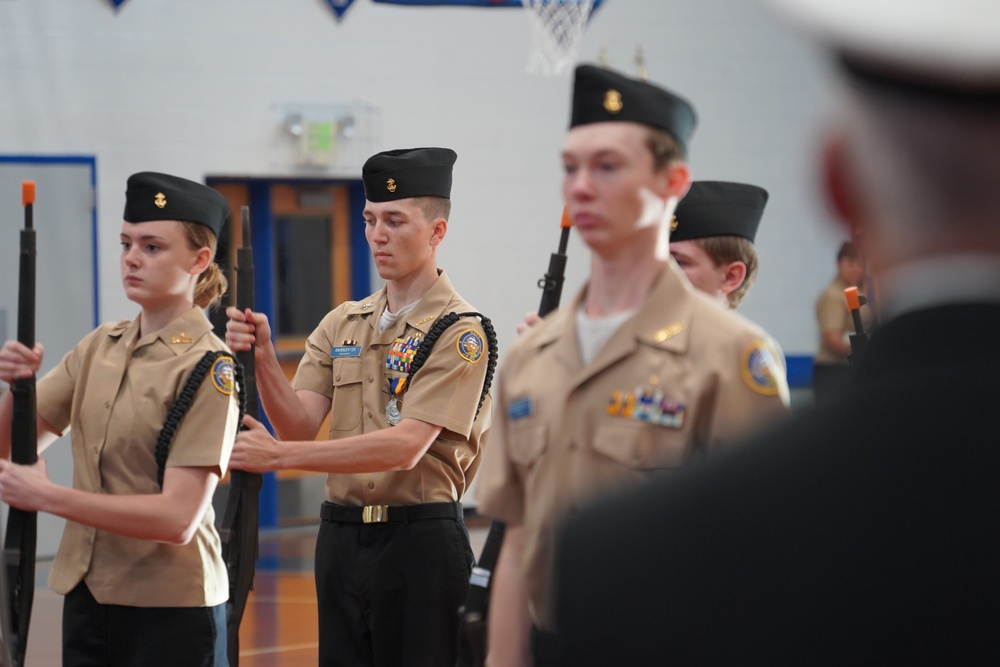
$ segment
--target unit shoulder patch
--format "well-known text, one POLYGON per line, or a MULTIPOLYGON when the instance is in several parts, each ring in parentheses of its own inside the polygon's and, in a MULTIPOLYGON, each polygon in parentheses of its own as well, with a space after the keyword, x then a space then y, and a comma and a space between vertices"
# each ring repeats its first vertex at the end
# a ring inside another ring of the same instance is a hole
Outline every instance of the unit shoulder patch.
POLYGON ((750 389, 762 395, 775 396, 779 394, 779 379, 781 372, 780 368, 771 351, 763 341, 757 340, 747 345, 741 356, 740 369, 743 380, 750 389))
POLYGON ((217 390, 225 395, 230 395, 233 393, 235 372, 233 358, 226 356, 221 356, 215 360, 212 367, 211 374, 212 384, 217 390))
POLYGON ((483 339, 477 331, 472 329, 467 329, 460 334, 456 342, 457 351, 462 358, 469 362, 473 363, 477 362, 482 357, 484 346, 483 339))

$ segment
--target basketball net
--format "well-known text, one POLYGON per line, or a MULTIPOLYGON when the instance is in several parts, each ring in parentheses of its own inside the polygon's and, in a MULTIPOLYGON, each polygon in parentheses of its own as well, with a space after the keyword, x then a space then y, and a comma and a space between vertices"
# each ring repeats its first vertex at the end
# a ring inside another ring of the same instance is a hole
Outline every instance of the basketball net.
POLYGON ((566 72, 577 62, 583 33, 593 6, 593 0, 522 0, 532 26, 532 48, 527 69, 529 73, 545 75, 558 75, 566 72))

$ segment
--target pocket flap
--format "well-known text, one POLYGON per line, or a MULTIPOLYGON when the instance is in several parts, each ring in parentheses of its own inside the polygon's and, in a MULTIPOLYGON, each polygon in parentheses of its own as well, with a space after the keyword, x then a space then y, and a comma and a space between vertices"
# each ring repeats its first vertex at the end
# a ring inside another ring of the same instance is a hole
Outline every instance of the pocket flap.
POLYGON ((685 462, 688 447, 682 431, 624 419, 611 419, 603 421, 596 426, 592 446, 595 451, 624 465, 634 468, 662 468, 677 467, 685 462))
POLYGON ((333 386, 336 387, 362 382, 363 374, 362 364, 360 359, 335 359, 332 364, 332 378, 333 386))

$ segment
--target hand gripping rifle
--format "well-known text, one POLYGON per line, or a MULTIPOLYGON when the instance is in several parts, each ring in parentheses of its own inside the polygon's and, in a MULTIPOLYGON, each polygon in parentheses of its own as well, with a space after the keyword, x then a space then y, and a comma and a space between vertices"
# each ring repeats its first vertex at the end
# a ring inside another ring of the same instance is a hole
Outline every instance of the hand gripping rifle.
POLYGON ((844 290, 845 297, 848 308, 852 316, 855 333, 850 335, 851 353, 848 359, 853 363, 855 363, 864 356, 867 345, 867 333, 865 332, 860 310, 867 301, 866 297, 860 294, 857 287, 849 287, 844 290))
MULTIPOLYGON (((223 551, 230 582, 227 610, 228 654, 230 667, 239 667, 239 629, 249 593, 253 586, 258 547, 259 494, 263 475, 230 469, 230 488, 223 519, 221 532, 223 551)), ((242 311, 254 308, 254 272, 248 207, 244 205, 241 209, 242 233, 242 247, 237 250, 237 279, 236 306, 242 311)), ((236 362, 242 366, 246 387, 239 388, 244 394, 246 414, 258 418, 258 399, 256 389, 254 351, 252 347, 249 351, 236 353, 236 362)))
MULTIPOLYGON (((15 667, 21 667, 24 663, 34 591, 37 527, 37 513, 10 507, 4 545, 4 560, 7 589, 4 601, 4 621, 9 621, 9 634, 3 637, 5 648, 10 654, 10 663, 15 667)), ((21 232, 18 313, 18 341, 30 349, 35 347, 35 268, 36 246, 33 225, 33 207, 35 196, 35 182, 23 181, 22 186, 22 201, 24 208, 24 228, 21 232)), ((13 404, 11 438, 11 460, 16 464, 31 465, 37 461, 37 442, 35 376, 16 380, 11 385, 13 404)))
MULTIPOLYGON (((487 649, 487 625, 493 572, 495 568, 505 532, 505 524, 493 520, 479 559, 470 576, 470 588, 466 604, 459 609, 460 620, 459 653, 457 667, 484 667, 487 649)), ((566 251, 572 222, 565 207, 561 221, 561 233, 558 251, 550 255, 549 268, 545 275, 537 284, 543 291, 538 313, 539 317, 543 317, 558 308, 565 276, 567 258, 566 251)))

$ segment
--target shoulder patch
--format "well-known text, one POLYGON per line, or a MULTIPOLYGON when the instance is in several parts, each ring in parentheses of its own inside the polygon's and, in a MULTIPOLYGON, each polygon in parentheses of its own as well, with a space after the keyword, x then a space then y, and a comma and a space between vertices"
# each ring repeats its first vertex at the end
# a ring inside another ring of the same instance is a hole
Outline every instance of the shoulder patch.
POLYGON ((741 356, 740 369, 744 381, 748 387, 754 391, 763 395, 774 396, 779 394, 779 385, 780 369, 770 350, 763 342, 758 340, 751 343, 745 348, 741 356))
POLYGON ((459 354, 462 358, 472 363, 477 362, 482 356, 484 346, 482 337, 474 329, 469 329, 462 332, 456 342, 456 346, 459 354))
POLYGON ((233 393, 235 372, 233 359, 227 356, 221 356, 215 360, 211 370, 211 379, 214 387, 220 392, 226 395, 230 395, 233 393))

